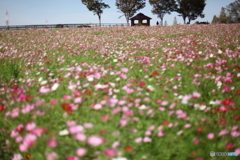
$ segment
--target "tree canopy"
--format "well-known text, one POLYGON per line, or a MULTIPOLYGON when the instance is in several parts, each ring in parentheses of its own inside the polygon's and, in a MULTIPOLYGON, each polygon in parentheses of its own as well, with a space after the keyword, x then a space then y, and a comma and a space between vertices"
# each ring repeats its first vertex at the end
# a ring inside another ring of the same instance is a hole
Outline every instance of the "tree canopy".
POLYGON ((99 20, 99 24, 101 25, 101 14, 103 13, 103 9, 110 8, 109 5, 106 4, 101 1, 103 0, 81 0, 84 5, 86 5, 86 7, 87 7, 89 11, 93 11, 94 15, 96 14, 98 16, 99 20))
POLYGON ((188 23, 192 22, 191 21, 191 20, 195 20, 196 18, 200 16, 202 18, 206 17, 205 16, 203 13, 203 11, 205 7, 206 3, 204 2, 207 0, 177 0, 178 7, 176 10, 176 12, 180 14, 178 15, 183 17, 184 25, 186 22, 186 18, 188 18, 188 23))
POLYGON ((235 0, 237 1, 230 3, 227 7, 226 5, 227 18, 229 23, 240 23, 240 0, 235 0))
POLYGON ((158 17, 158 19, 159 17, 161 21, 161 25, 163 25, 163 16, 164 18, 165 14, 169 14, 174 11, 175 11, 177 7, 176 2, 175 0, 149 0, 150 5, 152 5, 153 6, 152 13, 157 15, 158 17))
POLYGON ((125 16, 127 24, 129 24, 129 18, 133 16, 137 11, 143 8, 144 8, 146 3, 144 2, 147 0, 116 0, 116 5, 118 10, 119 9, 121 13, 123 13, 122 17, 123 16, 125 16))

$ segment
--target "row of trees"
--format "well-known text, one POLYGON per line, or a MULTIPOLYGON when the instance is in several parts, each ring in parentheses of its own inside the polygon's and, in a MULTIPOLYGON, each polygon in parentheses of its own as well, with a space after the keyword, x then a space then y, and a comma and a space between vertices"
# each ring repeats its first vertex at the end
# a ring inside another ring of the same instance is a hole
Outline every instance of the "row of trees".
POLYGON ((225 7, 222 7, 220 13, 218 17, 215 14, 212 21, 212 23, 240 23, 240 0, 236 0, 235 2, 231 3, 225 7))
MULTIPOLYGON (((152 13, 157 15, 160 20, 162 26, 163 24, 163 19, 166 14, 171 14, 171 12, 177 12, 183 19, 185 25, 186 22, 187 17, 188 19, 188 23, 200 16, 202 18, 204 18, 203 10, 204 10, 206 4, 205 1, 207 0, 149 0, 150 5, 154 8, 152 8, 152 13)), ((129 19, 139 10, 145 7, 146 1, 147 0, 116 0, 115 4, 117 8, 122 14, 123 15, 119 17, 125 16, 127 24, 129 24, 129 19)), ((82 0, 82 3, 87 7, 89 11, 91 11, 96 15, 97 15, 99 19, 99 23, 101 24, 101 13, 102 15, 104 9, 109 8, 110 8, 110 6, 106 4, 101 0, 82 0)))

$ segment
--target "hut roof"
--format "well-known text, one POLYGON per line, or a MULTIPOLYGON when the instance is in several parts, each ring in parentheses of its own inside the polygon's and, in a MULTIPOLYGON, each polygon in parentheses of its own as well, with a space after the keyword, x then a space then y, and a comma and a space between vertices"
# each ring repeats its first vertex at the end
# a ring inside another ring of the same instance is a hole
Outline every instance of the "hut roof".
POLYGON ((134 20, 145 19, 153 19, 141 13, 140 13, 135 16, 131 18, 130 19, 130 20, 134 20))

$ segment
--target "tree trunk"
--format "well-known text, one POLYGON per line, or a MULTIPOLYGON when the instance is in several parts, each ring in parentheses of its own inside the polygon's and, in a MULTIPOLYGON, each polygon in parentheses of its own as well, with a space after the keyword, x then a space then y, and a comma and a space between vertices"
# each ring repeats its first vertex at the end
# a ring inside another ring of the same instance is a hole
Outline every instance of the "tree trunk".
POLYGON ((101 16, 102 15, 98 14, 99 21, 99 25, 101 28, 101 16))
POLYGON ((183 18, 184 24, 186 24, 186 17, 184 15, 183 18))
POLYGON ((128 16, 124 16, 126 17, 127 26, 129 26, 129 17, 128 16))
POLYGON ((161 22, 161 26, 163 26, 163 18, 160 18, 161 22))

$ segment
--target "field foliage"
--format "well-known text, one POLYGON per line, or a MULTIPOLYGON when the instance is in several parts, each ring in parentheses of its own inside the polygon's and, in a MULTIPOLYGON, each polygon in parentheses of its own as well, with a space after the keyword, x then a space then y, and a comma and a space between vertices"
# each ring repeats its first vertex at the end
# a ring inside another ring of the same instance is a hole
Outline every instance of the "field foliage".
POLYGON ((209 152, 236 152, 240 155, 240 110, 240 24, 218 24, 216 25, 186 25, 142 27, 71 28, 47 29, 35 29, 0 31, 0 152, 0 159, 6 160, 10 159, 15 160, 25 159, 40 160, 134 160, 195 160, 222 159, 227 158, 236 159, 240 157, 210 157, 209 152))

